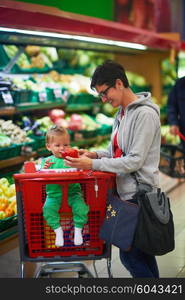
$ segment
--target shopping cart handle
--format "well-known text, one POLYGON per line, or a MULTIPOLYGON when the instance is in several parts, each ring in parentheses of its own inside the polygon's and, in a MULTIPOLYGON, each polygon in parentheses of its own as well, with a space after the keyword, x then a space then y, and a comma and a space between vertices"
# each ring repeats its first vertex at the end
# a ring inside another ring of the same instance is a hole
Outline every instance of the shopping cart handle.
POLYGON ((185 137, 182 133, 178 131, 177 134, 183 141, 185 141, 185 137))

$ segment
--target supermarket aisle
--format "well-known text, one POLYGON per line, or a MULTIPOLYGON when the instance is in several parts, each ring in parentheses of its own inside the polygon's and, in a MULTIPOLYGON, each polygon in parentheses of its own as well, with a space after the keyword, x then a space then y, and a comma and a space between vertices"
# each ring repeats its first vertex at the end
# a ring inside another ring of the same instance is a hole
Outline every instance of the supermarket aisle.
MULTIPOLYGON (((184 214, 185 208, 185 183, 183 183, 177 188, 173 189, 169 194, 171 201, 171 207, 173 212, 175 225, 176 241, 176 247, 174 251, 169 253, 166 255, 157 258, 158 263, 160 272, 160 277, 164 277, 173 278, 177 277, 181 278, 185 278, 185 218, 184 214)), ((0 256, 0 278, 4 278, 19 277, 19 249, 15 247, 15 249, 5 254, 0 256)), ((117 248, 113 246, 112 253, 112 269, 113 277, 117 278, 121 277, 126 278, 130 277, 129 273, 125 269, 121 264, 119 258, 119 253, 117 248)), ((102 259, 103 260, 97 260, 95 264, 99 277, 108 277, 107 271, 106 260, 102 259)), ((76 277, 78 274, 69 272, 68 273, 56 274, 52 277, 76 277)), ((92 261, 86 261, 85 263, 90 271, 95 274, 93 266, 92 261)), ((166 185, 164 177, 161 182, 166 185)), ((177 184, 173 179, 171 185, 177 184)))

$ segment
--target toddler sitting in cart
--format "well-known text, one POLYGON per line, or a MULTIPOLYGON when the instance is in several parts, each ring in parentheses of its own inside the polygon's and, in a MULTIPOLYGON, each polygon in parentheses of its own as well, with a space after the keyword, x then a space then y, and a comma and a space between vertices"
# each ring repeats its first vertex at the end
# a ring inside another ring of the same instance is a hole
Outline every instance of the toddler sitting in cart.
MULTIPOLYGON (((66 150, 70 150, 70 138, 69 134, 66 129, 60 126, 52 126, 48 131, 46 135, 46 148, 53 153, 52 155, 46 158, 42 159, 41 168, 49 169, 70 168, 66 166, 65 167, 63 158, 66 150)), ((63 230, 60 223, 60 217, 59 210, 61 206, 62 198, 62 190, 60 184, 46 184, 46 199, 45 203, 43 207, 43 214, 44 218, 49 226, 53 229, 56 235, 55 244, 58 248, 64 246, 64 235, 63 230)), ((74 245, 79 245, 83 244, 83 240, 82 231, 83 227, 87 222, 88 217, 87 217, 89 209, 84 200, 83 197, 80 184, 79 183, 69 184, 68 193, 68 203, 72 210, 73 219, 74 225, 74 245)))

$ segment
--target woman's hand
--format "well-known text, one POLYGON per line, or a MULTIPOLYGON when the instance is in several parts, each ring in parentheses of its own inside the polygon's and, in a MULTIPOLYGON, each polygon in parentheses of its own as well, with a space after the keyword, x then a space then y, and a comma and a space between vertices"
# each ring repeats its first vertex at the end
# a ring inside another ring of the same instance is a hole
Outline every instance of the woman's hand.
POLYGON ((97 159, 97 153, 95 152, 91 152, 85 149, 79 149, 79 152, 78 150, 81 159, 81 157, 87 157, 93 159, 97 159))
POLYGON ((92 168, 92 159, 89 158, 85 156, 83 156, 79 158, 74 158, 67 156, 65 160, 64 161, 65 165, 71 167, 75 168, 80 169, 88 170, 92 168))

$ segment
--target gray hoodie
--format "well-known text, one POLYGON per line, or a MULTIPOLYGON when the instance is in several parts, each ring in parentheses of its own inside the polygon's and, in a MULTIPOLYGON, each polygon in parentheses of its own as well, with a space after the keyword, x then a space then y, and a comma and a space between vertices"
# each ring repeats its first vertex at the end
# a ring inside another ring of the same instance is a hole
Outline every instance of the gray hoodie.
MULTIPOLYGON (((117 190, 121 199, 126 200, 131 199, 137 188, 136 177, 138 182, 149 184, 154 187, 159 187, 159 168, 158 170, 160 155, 161 136, 160 121, 160 114, 158 106, 151 101, 151 93, 147 92, 143 92, 141 93, 137 93, 138 99, 129 104, 124 111, 124 116, 121 120, 118 131, 118 146, 123 150, 124 155, 118 158, 112 158, 114 154, 113 152, 112 141, 114 135, 112 132, 111 141, 106 151, 102 151, 100 150, 96 151, 98 158, 93 160, 92 170, 96 170, 116 173, 117 190)), ((116 115, 113 127, 113 133, 119 122, 119 116, 121 112, 121 107, 116 115)))

